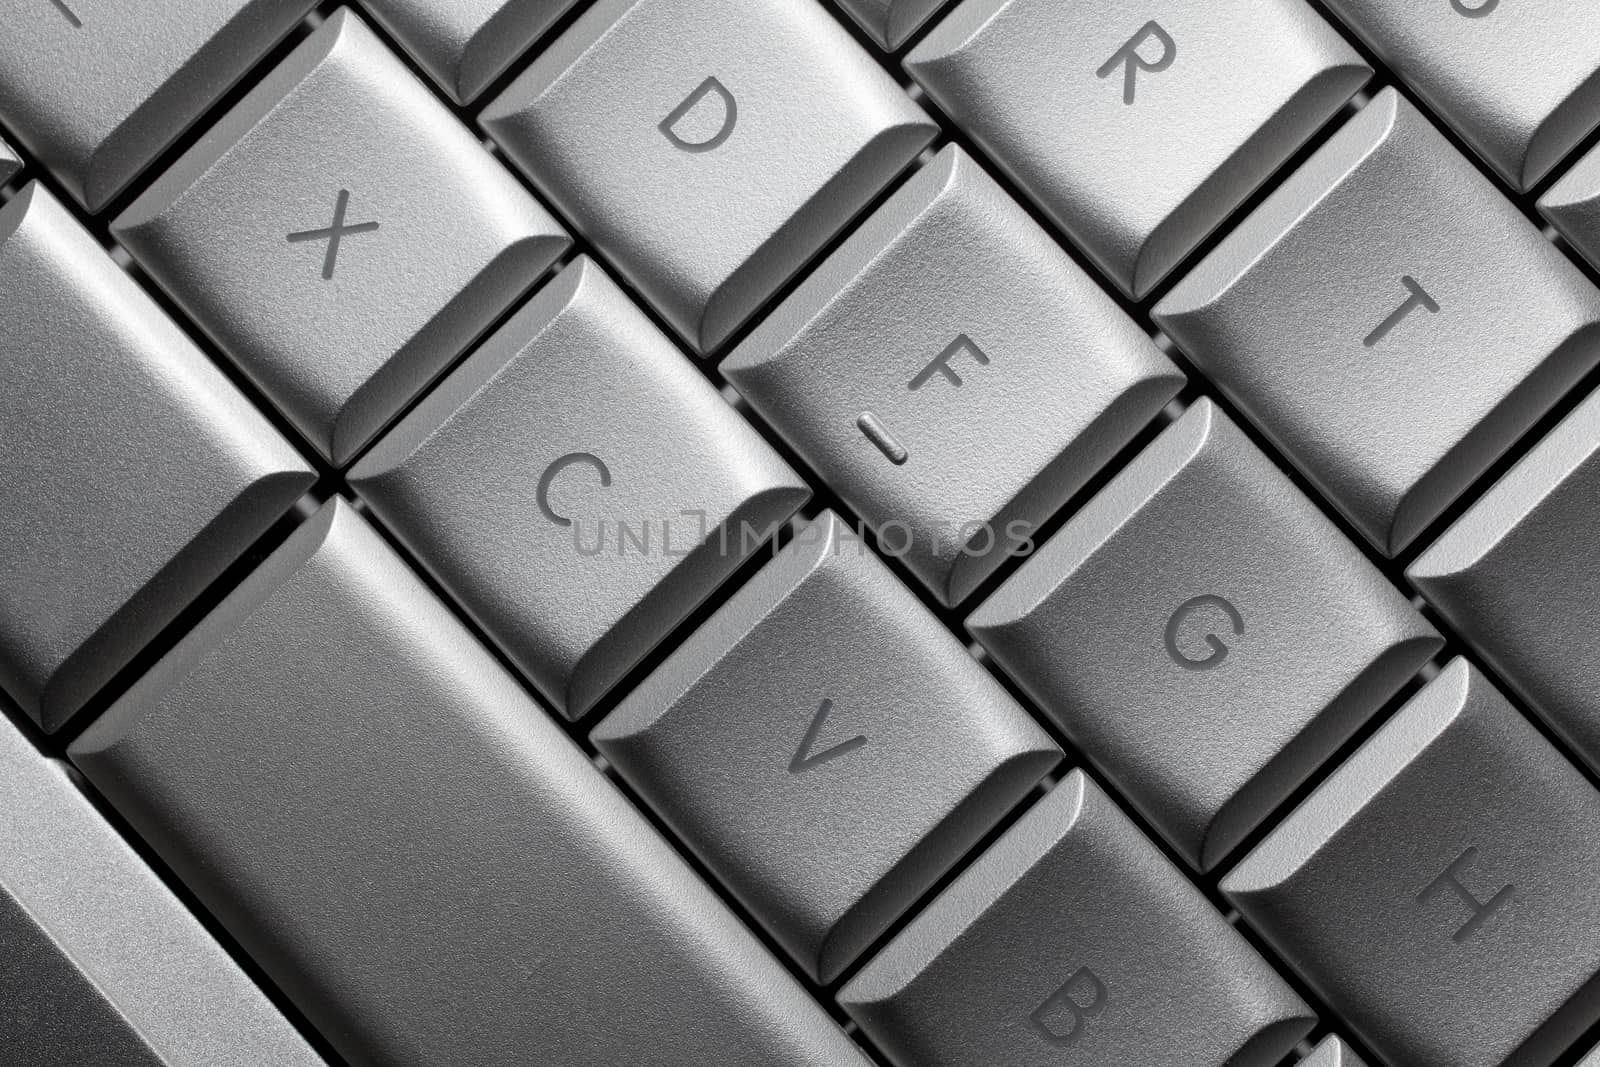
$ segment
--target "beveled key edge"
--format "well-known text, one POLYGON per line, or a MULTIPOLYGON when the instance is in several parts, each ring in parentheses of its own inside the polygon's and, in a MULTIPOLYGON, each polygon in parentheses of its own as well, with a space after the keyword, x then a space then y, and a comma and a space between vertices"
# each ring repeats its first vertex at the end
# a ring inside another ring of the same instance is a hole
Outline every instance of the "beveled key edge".
POLYGON ((1538 210, 1560 235, 1592 265, 1600 269, 1600 146, 1576 161, 1566 173, 1547 190, 1537 203, 1538 210))
POLYGON ((312 486, 317 476, 296 449, 286 441, 128 275, 107 254, 46 186, 35 178, 0 208, 0 246, 27 226, 62 228, 50 250, 63 256, 86 252, 103 270, 105 279, 148 310, 166 336, 158 339, 176 352, 187 352, 193 368, 213 388, 263 435, 249 442, 266 462, 276 468, 243 487, 220 511, 102 623, 100 627, 64 659, 44 685, 36 701, 16 691, 10 695, 48 734, 61 728, 145 646, 312 486), (76 251, 63 241, 77 242, 76 251), (175 596, 178 602, 161 603, 175 596))

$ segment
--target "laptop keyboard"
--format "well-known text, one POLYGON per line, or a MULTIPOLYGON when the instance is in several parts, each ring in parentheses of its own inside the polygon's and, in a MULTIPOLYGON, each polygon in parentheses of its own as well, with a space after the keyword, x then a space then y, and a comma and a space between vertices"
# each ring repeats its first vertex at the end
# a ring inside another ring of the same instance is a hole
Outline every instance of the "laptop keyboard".
POLYGON ((0 973, 0 1064, 19 1067, 701 1067, 1600 1067, 1600 553, 1600 6, 1581 0, 569 0, 0 0, 0 973))

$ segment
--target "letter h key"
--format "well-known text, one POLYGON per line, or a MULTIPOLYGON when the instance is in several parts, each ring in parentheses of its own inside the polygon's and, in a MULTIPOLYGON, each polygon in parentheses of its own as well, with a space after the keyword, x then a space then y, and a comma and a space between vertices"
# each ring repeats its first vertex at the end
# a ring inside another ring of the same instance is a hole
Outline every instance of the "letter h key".
POLYGON ((1490 917, 1515 899, 1515 886, 1507 885, 1497 891, 1486 901, 1480 900, 1461 880, 1466 870, 1476 865, 1478 849, 1470 846, 1436 878, 1420 891, 1416 899, 1419 904, 1428 902, 1447 891, 1454 894, 1470 910, 1471 915, 1452 935, 1452 940, 1458 943, 1468 940, 1490 917))

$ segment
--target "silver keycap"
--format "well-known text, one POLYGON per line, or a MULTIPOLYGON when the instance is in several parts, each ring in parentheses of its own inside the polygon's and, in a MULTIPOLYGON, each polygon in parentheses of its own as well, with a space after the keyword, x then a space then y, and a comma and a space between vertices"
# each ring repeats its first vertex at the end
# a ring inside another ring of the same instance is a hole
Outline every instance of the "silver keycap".
POLYGON ((359 516, 337 500, 324 507, 70 748, 71 757, 350 1063, 383 1065, 738 1064, 742 1067, 866 1067, 850 1041, 359 516))
POLYGON ((114 222, 113 233, 325 455, 341 466, 554 262, 569 242, 558 224, 354 15, 340 9, 114 222))
POLYGON ((0 138, 0 185, 4 185, 22 169, 22 161, 4 140, 0 138))
POLYGON ((1600 292, 1398 93, 1388 88, 1352 119, 1156 307, 1155 319, 1382 552, 1392 555, 1403 549, 1599 359, 1600 292))
POLYGON ((1593 764, 1600 767, 1600 631, 1593 616, 1600 599, 1600 570, 1596 566, 1596 531, 1600 529, 1600 391, 1593 394, 1411 565, 1406 575, 1507 681, 1593 764))
POLYGON ((1124 291, 1142 298, 1368 80, 1371 71, 1337 33, 1300 0, 1169 0, 1155 8, 1138 0, 1105 0, 1091 5, 1055 0, 966 0, 909 53, 905 67, 938 104, 997 160, 1043 209, 1124 291))
POLYGON ((470 103, 570 7, 576 0, 367 0, 365 6, 377 21, 384 25, 457 103, 470 103))
POLYGON ((302 495, 315 479, 302 459, 42 185, 33 182, 0 210, 0 492, 0 684, 45 730, 57 729, 302 495))
POLYGON ((1278 469, 1211 402, 1202 400, 1121 473, 970 617, 968 628, 1193 865, 1211 869, 1427 661, 1443 642, 1407 601, 1278 469))
POLYGON ((1600 1067, 1600 1046, 1596 1046, 1593 1050, 1578 1063, 1575 1067, 1600 1067))
POLYGON ((1416 1067, 1492 1067, 1505 1063, 1543 1067, 1600 1014, 1600 882, 1600 795, 1481 675, 1458 658, 1412 700, 1222 881, 1222 888, 1251 922, 1378 1054, 1390 1063, 1416 1067))
POLYGON ((1331 1036, 1323 1040, 1298 1067, 1367 1067, 1364 1061, 1349 1049, 1347 1045, 1336 1036, 1331 1036))
POLYGON ((52 170, 73 196, 93 211, 100 211, 302 18, 315 0, 14 0, 5 5, 5 28, 0 34, 0 118, 37 159, 52 170))
POLYGON ((1539 201, 1539 209, 1561 235, 1591 263, 1600 266, 1600 148, 1596 148, 1572 167, 1539 201))
POLYGON ((1278 1063, 1315 1022, 1308 1008, 1082 771, 1074 771, 1022 818, 840 991, 839 1000, 898 1067, 992 1067, 999 1064, 1079 1064, 1089 1067, 1183 1064, 1187 1067, 1267 1067, 1278 1063))
POLYGON ((882 47, 888 50, 897 50, 928 19, 949 0, 837 0, 842 8, 882 47))
POLYGON ((1600 6, 1586 0, 1327 0, 1328 6, 1366 40, 1373 50, 1433 107, 1514 187, 1524 191, 1539 182, 1600 120, 1600 6))
POLYGON ((806 500, 810 490, 610 279, 585 257, 566 268, 381 441, 350 471, 351 484, 560 711, 575 719, 583 714, 806 500))
POLYGON ((314 1067, 323 1063, 233 961, 83 796, 59 763, 44 758, 0 714, 0 945, 0 1046, 6 1063, 29 1067, 314 1067))
POLYGON ((959 602, 1011 554, 1026 547, 1034 530, 1144 426, 1182 387, 1183 377, 1140 328, 959 148, 948 147, 907 182, 724 361, 722 371, 946 605, 959 602))
POLYGON ((712 352, 937 134, 934 123, 815 0, 599 0, 482 115, 481 123, 536 184, 699 352, 712 352))
POLYGON ((827 984, 1060 760, 1059 748, 839 518, 830 512, 812 523, 596 729, 592 739, 603 754, 648 800, 813 977, 827 984))

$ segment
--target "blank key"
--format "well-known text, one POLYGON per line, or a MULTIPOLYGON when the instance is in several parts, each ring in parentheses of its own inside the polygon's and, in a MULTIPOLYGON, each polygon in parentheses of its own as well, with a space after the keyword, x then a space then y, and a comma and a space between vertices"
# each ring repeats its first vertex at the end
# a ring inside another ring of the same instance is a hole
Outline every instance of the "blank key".
POLYGON ((1585 0, 1326 0, 1329 7, 1356 31, 1515 188, 1525 190, 1538 183, 1600 120, 1600 6, 1585 0))
POLYGON ((1316 1021, 1307 1007, 1180 872, 1170 864, 1083 771, 1072 771, 842 988, 838 999, 897 1067, 982 1067, 1065 1064, 1074 1067, 1270 1067, 1279 1063, 1316 1021))
POLYGON ((1600 628, 1594 615, 1600 594, 1600 394, 1595 392, 1414 562, 1406 576, 1539 712, 1595 765, 1600 768, 1600 628))
POLYGON ((45 188, 35 181, 0 210, 0 683, 46 731, 58 728, 294 503, 315 479, 302 459, 45 188))
POLYGON ((724 361, 722 371, 947 605, 959 602, 1015 552, 1025 550, 1037 528, 1156 415, 1183 385, 1183 377, 1150 339, 961 148, 948 147, 910 179, 724 361))
POLYGON ((455 617, 346 503, 326 505, 69 748, 71 757, 349 1064, 376 1067, 617 1067, 634 1064, 764 1067, 867 1067, 854 1045, 455 617))
POLYGON ((1249 920, 1386 1062, 1407 1067, 1545 1067, 1600 1014, 1600 882, 1600 795, 1474 668, 1457 658, 1225 877, 1222 888, 1249 920))
POLYGON ((838 517, 829 512, 808 527, 595 729, 594 743, 817 980, 829 982, 1056 764, 1061 752, 1048 736, 838 517))
POLYGON ((1398 93, 1388 88, 1351 120, 1155 307, 1155 319, 1381 551, 1392 556, 1403 549, 1600 358, 1600 292, 1398 93))
POLYGON ((113 233, 325 455, 342 466, 552 264, 569 243, 560 226, 354 14, 341 8, 114 222, 113 233))
POLYGON ((575 0, 367 0, 366 7, 377 21, 385 25, 457 103, 469 103, 513 63, 517 56, 574 4, 575 0))
POLYGON ((1211 402, 1202 400, 1122 472, 970 617, 967 625, 996 658, 1195 866, 1210 870, 1419 669, 1442 644, 1437 634, 1347 538, 1211 402))
POLYGON ((944 110, 983 146, 1124 291, 1142 298, 1364 83, 1372 73, 1343 39, 1302 0, 1170 0, 1154 6, 1135 0, 1077 3, 1060 0, 966 0, 908 54, 906 68, 944 110))
POLYGON ((935 136, 934 123, 816 0, 599 0, 480 117, 492 137, 692 345, 702 353, 714 350, 935 136))
POLYGON ((59 762, 44 758, 0 715, 0 946, 0 1044, 5 1062, 20 1067, 320 1067, 322 1061, 160 879, 91 805, 59 762))
POLYGON ((807 487, 686 358, 593 262, 584 257, 566 268, 370 451, 351 471, 351 483, 561 712, 579 718, 810 496, 807 487))
POLYGON ((304 16, 315 0, 13 0, 5 5, 0 44, 0 119, 61 180, 71 194, 92 211, 101 210, 304 16))

